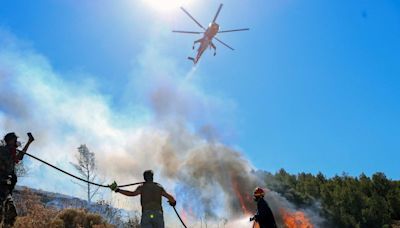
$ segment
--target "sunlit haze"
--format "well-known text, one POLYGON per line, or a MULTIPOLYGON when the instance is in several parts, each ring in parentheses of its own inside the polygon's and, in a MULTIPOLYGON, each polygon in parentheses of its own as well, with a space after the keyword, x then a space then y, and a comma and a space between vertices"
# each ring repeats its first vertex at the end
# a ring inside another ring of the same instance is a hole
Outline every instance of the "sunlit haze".
POLYGON ((174 10, 182 6, 185 6, 189 4, 193 0, 142 0, 143 3, 147 5, 153 9, 157 11, 164 12, 166 12, 174 10))
MULTIPOLYGON (((235 228, 251 226, 248 214, 253 214, 256 205, 252 197, 255 186, 266 187, 262 171, 284 173, 285 181, 292 182, 281 169, 291 174, 303 173, 322 174, 329 178, 343 174, 358 177, 362 172, 368 176, 380 171, 392 179, 400 179, 400 41, 400 1, 346 0, 327 1, 221 0, 83 0, 77 1, 57 0, 24 1, 4 0, 0 2, 0 139, 8 132, 16 132, 24 146, 28 131, 36 137, 28 152, 72 173, 78 173, 70 163, 76 162, 77 149, 82 143, 95 153, 99 182, 125 184, 142 181, 143 170, 154 169, 154 179, 178 199, 177 209, 186 213, 189 225, 203 222, 200 218, 231 219, 225 223, 235 228), (210 29, 204 34, 204 28, 215 20, 220 29, 210 29)), ((19 185, 85 198, 87 194, 67 176, 29 157, 25 157, 24 162, 30 174, 17 180, 19 185)), ((288 218, 308 216, 313 223, 320 221, 319 213, 299 213, 286 194, 279 194, 272 189, 266 196, 274 211, 288 218)), ((96 200, 101 197, 113 199, 114 206, 127 209, 140 209, 140 200, 112 193, 110 189, 102 188, 96 200)), ((166 206, 166 224, 179 223, 172 208, 166 206)), ((302 197, 288 190, 289 197, 302 197)), ((287 186, 270 182, 275 187, 287 186)), ((297 185, 301 189, 315 189, 297 185)))

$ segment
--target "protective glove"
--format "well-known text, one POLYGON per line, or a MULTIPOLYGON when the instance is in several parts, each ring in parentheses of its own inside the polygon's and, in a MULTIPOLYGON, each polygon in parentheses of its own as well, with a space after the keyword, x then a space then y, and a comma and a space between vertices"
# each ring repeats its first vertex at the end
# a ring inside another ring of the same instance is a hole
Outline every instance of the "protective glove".
POLYGON ((169 201, 167 202, 171 205, 169 206, 175 207, 176 205, 176 201, 169 201))
POLYGON ((117 183, 114 181, 110 186, 109 184, 109 188, 113 191, 118 192, 119 190, 117 183))

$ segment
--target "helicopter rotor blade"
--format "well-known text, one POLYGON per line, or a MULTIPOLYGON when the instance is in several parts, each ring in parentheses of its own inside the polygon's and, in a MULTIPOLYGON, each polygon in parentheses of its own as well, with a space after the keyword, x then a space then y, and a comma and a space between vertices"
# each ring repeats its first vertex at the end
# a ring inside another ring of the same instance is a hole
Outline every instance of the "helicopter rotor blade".
POLYGON ((201 34, 204 32, 200 32, 188 31, 174 30, 171 32, 178 33, 193 34, 201 34))
POLYGON ((223 33, 232 32, 243 31, 247 31, 251 29, 247 28, 242 28, 244 29, 240 29, 226 30, 220 31, 217 33, 223 33))
POLYGON ((235 49, 231 47, 227 44, 222 41, 216 37, 213 38, 215 39, 222 44, 232 50, 233 50, 235 49))
POLYGON ((186 14, 200 27, 204 30, 206 30, 192 15, 182 7, 180 7, 182 11, 186 14))
POLYGON ((220 5, 214 18, 212 22, 215 23, 216 20, 222 8, 223 4, 220 4, 220 5))

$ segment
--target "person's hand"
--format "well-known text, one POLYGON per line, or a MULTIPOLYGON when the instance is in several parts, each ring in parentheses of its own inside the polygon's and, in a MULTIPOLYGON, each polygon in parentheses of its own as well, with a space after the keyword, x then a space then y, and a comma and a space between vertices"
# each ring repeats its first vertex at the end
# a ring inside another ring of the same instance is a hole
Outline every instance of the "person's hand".
POLYGON ((31 133, 30 131, 28 134, 27 132, 28 138, 29 136, 28 142, 30 143, 34 141, 35 140, 32 134, 31 133))
POLYGON ((175 200, 173 201, 169 201, 167 202, 171 205, 169 206, 175 207, 176 205, 176 201, 175 200))
POLYGON ((110 186, 109 184, 109 188, 113 191, 117 192, 119 189, 117 183, 114 181, 110 186))

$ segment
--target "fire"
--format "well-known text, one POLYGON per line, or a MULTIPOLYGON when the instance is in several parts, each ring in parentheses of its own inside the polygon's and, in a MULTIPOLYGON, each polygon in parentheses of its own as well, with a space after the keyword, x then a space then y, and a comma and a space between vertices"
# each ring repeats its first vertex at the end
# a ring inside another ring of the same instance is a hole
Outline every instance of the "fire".
POLYGON ((232 179, 232 183, 233 189, 237 198, 238 198, 242 211, 244 215, 250 215, 252 214, 250 210, 247 208, 246 203, 248 203, 250 197, 243 197, 239 190, 237 181, 233 178, 232 179))
POLYGON ((184 205, 180 211, 180 215, 182 220, 186 223, 189 221, 193 220, 193 218, 196 218, 195 214, 193 210, 190 206, 186 205, 184 205))
POLYGON ((185 222, 189 219, 187 219, 188 217, 187 213, 185 209, 182 209, 181 213, 181 217, 184 222, 185 222))
POLYGON ((254 222, 252 228, 260 228, 260 225, 256 222, 254 222))
POLYGON ((311 223, 309 219, 303 212, 297 211, 292 213, 285 210, 286 209, 281 209, 281 213, 285 228, 314 228, 313 224, 311 223))
POLYGON ((194 218, 195 216, 195 214, 192 208, 190 206, 188 209, 188 213, 189 217, 194 218))

